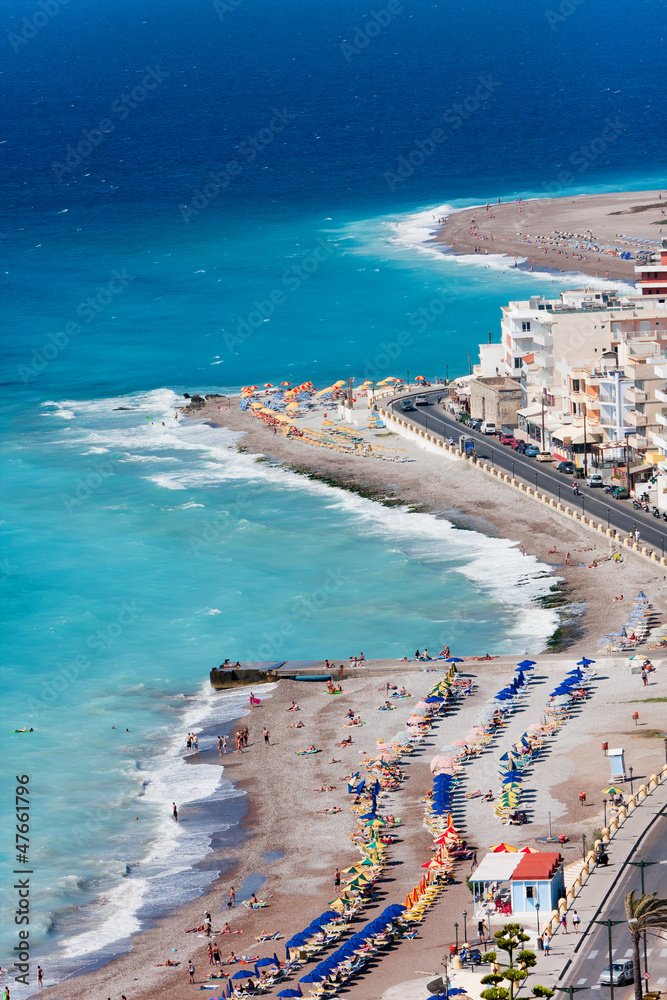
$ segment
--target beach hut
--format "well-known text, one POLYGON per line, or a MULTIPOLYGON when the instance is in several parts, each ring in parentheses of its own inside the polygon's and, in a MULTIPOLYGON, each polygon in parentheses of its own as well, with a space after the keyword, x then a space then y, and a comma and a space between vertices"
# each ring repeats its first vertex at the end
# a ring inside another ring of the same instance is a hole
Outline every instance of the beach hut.
POLYGON ((542 912, 549 912, 557 907, 558 901, 565 893, 562 856, 558 853, 527 853, 515 850, 508 852, 493 852, 486 855, 472 874, 470 880, 473 891, 474 911, 476 916, 492 912, 496 907, 495 900, 500 899, 513 915, 523 915, 534 913, 538 901, 542 912))

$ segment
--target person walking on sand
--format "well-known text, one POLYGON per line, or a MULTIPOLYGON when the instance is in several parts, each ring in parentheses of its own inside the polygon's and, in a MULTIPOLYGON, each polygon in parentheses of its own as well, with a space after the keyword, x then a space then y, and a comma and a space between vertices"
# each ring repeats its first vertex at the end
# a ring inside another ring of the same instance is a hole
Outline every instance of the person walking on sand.
POLYGON ((266 746, 270 746, 270 734, 269 730, 265 727, 264 726, 263 731, 264 742, 266 746))
POLYGON ((37 971, 37 976, 38 988, 42 988, 43 986, 43 971, 40 966, 38 966, 37 971))
POLYGON ((574 933, 576 934, 578 933, 578 929, 580 922, 580 918, 576 910, 573 911, 572 921, 574 929, 574 933))
POLYGON ((178 821, 178 812, 177 807, 175 802, 173 802, 172 805, 172 811, 173 817, 176 822, 178 821))
POLYGON ((341 881, 341 874, 337 866, 334 873, 334 886, 337 891, 340 887, 341 881))
POLYGON ((235 905, 235 890, 233 886, 231 886, 229 891, 228 902, 228 906, 232 909, 235 905))
POLYGON ((205 914, 205 932, 207 937, 210 937, 211 932, 212 928, 212 920, 210 912, 206 911, 205 914))
POLYGON ((208 957, 209 965, 214 965, 213 952, 213 950, 211 945, 209 942, 207 951, 208 957))
POLYGON ((222 750, 223 754, 227 754, 227 737, 225 734, 222 739, 222 750))
POLYGON ((188 962, 188 975, 190 984, 194 984, 195 967, 191 958, 188 962))
POLYGON ((220 756, 222 756, 222 752, 223 744, 222 738, 218 735, 217 742, 217 747, 219 755, 220 756))
POLYGON ((643 683, 643 687, 648 685, 648 674, 646 670, 645 666, 643 666, 641 672, 641 678, 643 683))
POLYGON ((569 566, 570 558, 570 553, 568 550, 565 555, 565 567, 569 566))

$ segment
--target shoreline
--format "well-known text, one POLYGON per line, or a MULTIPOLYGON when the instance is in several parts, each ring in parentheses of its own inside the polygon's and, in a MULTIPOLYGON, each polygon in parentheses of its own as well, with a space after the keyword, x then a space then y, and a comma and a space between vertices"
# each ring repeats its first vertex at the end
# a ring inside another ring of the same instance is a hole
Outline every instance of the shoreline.
POLYGON ((554 198, 536 198, 525 201, 491 203, 453 210, 444 222, 438 219, 440 230, 429 242, 440 247, 445 255, 479 260, 490 254, 506 257, 508 269, 531 273, 543 272, 559 277, 572 273, 614 281, 634 282, 636 259, 626 260, 602 248, 614 246, 632 253, 647 246, 642 240, 658 241, 667 231, 667 217, 661 214, 667 207, 667 194, 659 190, 652 191, 622 192, 554 198), (581 235, 582 239, 554 236, 555 232, 581 235))
MULTIPOLYGON (((232 397, 232 409, 219 411, 215 398, 189 416, 243 434, 236 447, 255 456, 258 461, 274 462, 292 472, 351 491, 387 506, 398 506, 445 519, 464 530, 473 530, 490 537, 507 538, 541 562, 553 575, 552 593, 557 604, 563 605, 563 590, 567 600, 547 650, 589 653, 598 639, 623 622, 623 607, 612 598, 648 587, 656 604, 667 595, 663 574, 626 556, 618 567, 609 560, 609 540, 596 537, 574 522, 568 523, 502 484, 488 479, 482 472, 443 453, 434 454, 411 440, 396 436, 388 429, 387 446, 395 441, 408 460, 395 464, 370 456, 344 455, 274 433, 260 421, 236 408, 238 402, 232 397), (564 566, 564 553, 571 552, 570 566, 564 566), (594 558, 598 563, 597 569, 586 568, 594 558), (556 540, 557 553, 548 553, 556 540), (562 641, 557 641, 563 630, 567 633, 562 641)), ((367 441, 373 440, 372 432, 365 431, 367 441)))

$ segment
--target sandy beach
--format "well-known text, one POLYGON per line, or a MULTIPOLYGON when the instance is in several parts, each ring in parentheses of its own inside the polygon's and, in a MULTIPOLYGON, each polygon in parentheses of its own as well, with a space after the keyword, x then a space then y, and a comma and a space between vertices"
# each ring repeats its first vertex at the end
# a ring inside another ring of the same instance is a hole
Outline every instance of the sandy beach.
MULTIPOLYGON (((376 431, 362 425, 356 430, 373 449, 372 455, 346 454, 275 433, 233 401, 230 409, 219 408, 221 402, 213 398, 191 416, 243 433, 237 446, 259 456, 287 464, 293 470, 356 491, 384 503, 401 504, 446 518, 459 527, 510 539, 554 573, 554 582, 561 582, 572 613, 564 617, 559 634, 554 637, 552 648, 584 652, 599 648, 595 641, 624 623, 624 607, 613 597, 626 596, 643 588, 660 611, 664 610, 667 591, 664 571, 626 552, 620 565, 610 562, 610 541, 553 514, 530 499, 486 476, 483 472, 441 451, 426 450, 415 442, 392 433, 389 427, 376 431), (570 566, 565 566, 565 554, 570 552, 570 566), (587 568, 595 560, 598 568, 587 568)), ((322 412, 298 419, 299 426, 321 427, 322 412)), ((464 653, 488 652, 470 649, 464 653)))
POLYGON ((602 278, 621 279, 635 283, 636 251, 649 247, 644 241, 659 241, 667 232, 667 191, 652 191, 608 193, 601 195, 582 195, 571 198, 548 198, 517 202, 491 203, 453 212, 433 242, 445 244, 457 255, 503 254, 520 262, 525 259, 525 268, 563 272, 573 271, 602 278), (632 259, 622 259, 618 251, 632 253, 632 259))
MULTIPOLYGON (((329 696, 323 684, 288 681, 255 689, 262 702, 245 717, 251 735, 246 753, 219 758, 215 751, 199 755, 197 766, 224 767, 224 775, 246 794, 248 811, 240 827, 245 839, 233 849, 222 847, 217 856, 226 873, 208 894, 189 903, 134 938, 131 951, 101 968, 39 992, 63 1000, 125 995, 128 1000, 147 1000, 157 994, 177 998, 208 983, 207 936, 185 931, 202 923, 206 909, 212 912, 214 933, 227 921, 236 933, 215 935, 223 956, 285 957, 284 942, 324 910, 335 897, 333 873, 361 859, 349 838, 355 823, 345 777, 363 768, 363 758, 403 729, 418 699, 425 696, 443 675, 443 665, 409 663, 382 676, 360 670, 342 682, 343 694, 329 696), (411 698, 399 700, 391 713, 379 712, 385 679, 408 688, 411 698), (267 908, 250 911, 240 903, 254 889, 267 908), (342 725, 350 707, 365 721, 363 726, 346 730, 342 725), (295 750, 314 743, 322 752, 309 757, 296 757, 295 750), (195 961, 195 988, 187 984, 187 960, 195 961), (257 943, 256 936, 279 931, 282 940, 257 943), (226 907, 230 885, 238 891, 236 908, 226 907), (335 744, 351 733, 353 745, 342 749, 335 744), (261 739, 264 725, 270 730, 270 745, 261 739), (295 699, 300 707, 299 713, 285 711, 295 699), (182 963, 174 968, 163 967, 166 959, 182 963), (290 728, 298 720, 304 728, 290 728), (341 809, 332 815, 321 810, 341 809)), ((665 669, 659 661, 647 689, 625 660, 599 664, 589 700, 576 709, 558 733, 548 739, 527 780, 526 804, 532 823, 523 827, 502 826, 494 815, 494 804, 464 795, 477 789, 498 791, 498 758, 532 723, 540 721, 553 683, 563 676, 574 660, 556 657, 540 660, 526 694, 508 717, 507 724, 480 755, 463 765, 463 782, 452 809, 458 831, 481 858, 490 845, 502 839, 516 846, 540 846, 534 839, 547 833, 547 812, 551 811, 554 832, 571 838, 562 848, 567 864, 580 856, 582 830, 590 837, 602 823, 602 789, 609 778, 609 763, 599 749, 603 739, 623 745, 638 780, 658 770, 664 754, 662 740, 654 737, 665 707, 652 700, 666 695, 665 669), (583 811, 577 793, 588 790, 583 811), (633 710, 639 710, 639 725, 632 721, 633 710)), ((465 737, 499 688, 515 677, 513 657, 496 661, 460 664, 460 677, 474 681, 472 694, 455 703, 400 765, 405 777, 396 791, 381 797, 379 811, 402 818, 372 901, 353 931, 390 904, 401 901, 422 875, 422 864, 429 859, 434 840, 424 827, 424 796, 432 785, 429 763, 440 748, 465 737)), ((401 983, 442 974, 441 959, 464 909, 468 910, 468 931, 473 938, 471 895, 464 880, 472 868, 469 859, 456 866, 454 880, 424 920, 415 939, 399 941, 340 991, 343 995, 366 1000, 377 1000, 401 983)), ((307 966, 268 994, 295 985, 307 966)), ((192 818, 185 808, 178 821, 187 824, 192 818)), ((227 964, 230 975, 241 967, 227 964)))

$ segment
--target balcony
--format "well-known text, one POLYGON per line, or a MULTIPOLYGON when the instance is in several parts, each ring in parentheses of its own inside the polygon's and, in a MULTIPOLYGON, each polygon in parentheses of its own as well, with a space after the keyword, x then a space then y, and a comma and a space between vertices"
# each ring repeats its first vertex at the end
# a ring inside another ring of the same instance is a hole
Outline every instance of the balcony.
POLYGON ((630 427, 645 427, 648 422, 648 416, 644 413, 640 413, 635 410, 631 410, 626 413, 627 420, 630 427))
POLYGON ((635 403, 644 403, 647 399, 647 393, 643 390, 638 389, 634 385, 627 388, 626 392, 628 400, 635 403))
POLYGON ((663 402, 667 402, 667 387, 662 389, 656 388, 655 393, 656 399, 663 402))
POLYGON ((667 427, 667 409, 663 407, 663 409, 655 414, 655 419, 657 423, 663 426, 667 427))
POLYGON ((554 342, 552 333, 548 330, 537 330, 532 333, 532 338, 535 344, 547 348, 552 348, 554 342))

